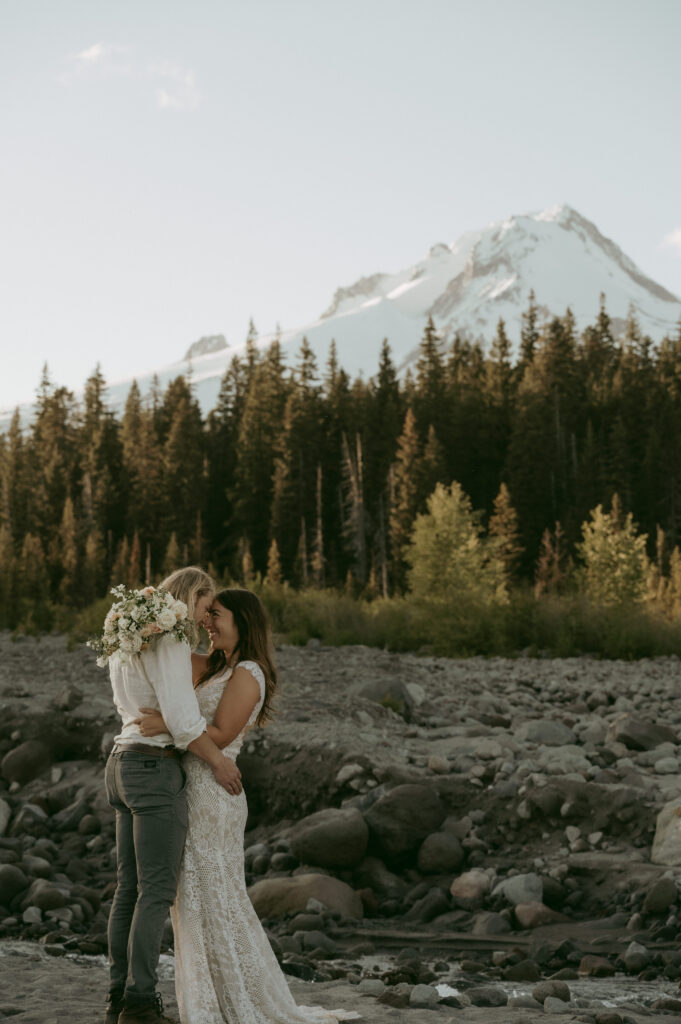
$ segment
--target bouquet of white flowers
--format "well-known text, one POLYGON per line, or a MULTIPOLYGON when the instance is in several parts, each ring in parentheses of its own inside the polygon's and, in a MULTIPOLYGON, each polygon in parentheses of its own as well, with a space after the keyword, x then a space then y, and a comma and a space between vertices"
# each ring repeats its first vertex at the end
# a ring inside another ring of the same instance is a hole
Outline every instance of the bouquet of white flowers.
POLYGON ((186 605, 181 601, 177 600, 167 591, 149 586, 139 590, 128 589, 122 584, 110 590, 117 599, 106 616, 102 636, 88 640, 88 645, 98 652, 97 664, 101 667, 106 666, 108 659, 117 653, 123 663, 147 648, 161 636, 172 636, 176 641, 190 640, 193 632, 186 605))

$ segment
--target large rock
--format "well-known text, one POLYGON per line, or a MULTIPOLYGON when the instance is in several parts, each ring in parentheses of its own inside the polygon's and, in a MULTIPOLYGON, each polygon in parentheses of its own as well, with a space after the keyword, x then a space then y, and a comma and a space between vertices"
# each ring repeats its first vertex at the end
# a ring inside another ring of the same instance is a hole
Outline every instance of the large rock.
POLYGON ((450 888, 450 893, 456 906, 462 909, 471 910, 480 905, 491 889, 491 875, 485 870, 478 868, 473 868, 452 881, 450 888))
POLYGON ((543 898, 543 881, 535 872, 516 875, 503 880, 493 890, 492 896, 501 895, 513 905, 536 902, 541 902, 543 898))
POLYGON ((364 814, 371 832, 385 856, 389 858, 400 858, 409 853, 431 833, 437 830, 446 817, 446 811, 435 791, 429 787, 417 784, 404 784, 396 787, 377 800, 364 814))
POLYGON ((364 915, 360 896, 346 883, 327 875, 305 874, 292 877, 265 879, 257 882, 248 889, 248 893, 259 918, 278 918, 290 913, 300 912, 305 909, 310 899, 314 899, 329 909, 350 918, 360 918, 364 915))
POLYGON ((63 892, 53 884, 47 880, 42 878, 37 878, 31 885, 24 898, 23 904, 24 908, 31 906, 39 907, 42 911, 47 911, 60 909, 66 906, 68 901, 63 892))
POLYGON ((0 905, 7 906, 13 898, 27 888, 28 884, 28 879, 23 871, 17 866, 10 864, 2 864, 0 867, 0 905))
POLYGON ((516 738, 522 742, 530 742, 547 746, 561 746, 567 744, 575 744, 576 740, 575 734, 569 727, 558 721, 541 719, 527 721, 520 726, 516 733, 516 738))
POLYGON ((661 725, 636 718, 629 713, 624 713, 612 722, 608 732, 608 742, 620 742, 630 750, 651 750, 665 742, 678 743, 676 731, 667 726, 661 725))
POLYGON ((673 878, 662 877, 652 884, 648 890, 643 905, 643 909, 644 913, 659 914, 666 912, 670 907, 676 903, 678 894, 676 884, 673 878))
POLYGON ((4 836, 11 817, 11 807, 4 799, 0 798, 0 836, 4 836))
POLYGON ((681 866, 681 796, 665 805, 657 816, 656 827, 651 854, 652 863, 670 866, 681 866))
POLYGON ((353 877, 353 883, 357 889, 368 888, 380 896, 402 899, 408 886, 398 875, 392 874, 379 858, 366 857, 355 871, 353 877))
POLYGON ((330 868, 348 868, 357 866, 365 855, 369 832, 368 827, 360 811, 355 808, 329 808, 315 813, 299 821, 290 832, 291 849, 300 862, 330 868))
POLYGON ((28 740, 11 750, 5 755, 0 763, 0 771, 3 777, 11 782, 15 781, 21 784, 28 782, 40 774, 49 767, 51 759, 49 750, 42 742, 35 740, 28 740))
POLYGON ((448 832, 439 832, 428 835, 419 848, 417 862, 419 870, 425 874, 439 874, 450 873, 460 868, 465 856, 461 845, 456 836, 448 832))

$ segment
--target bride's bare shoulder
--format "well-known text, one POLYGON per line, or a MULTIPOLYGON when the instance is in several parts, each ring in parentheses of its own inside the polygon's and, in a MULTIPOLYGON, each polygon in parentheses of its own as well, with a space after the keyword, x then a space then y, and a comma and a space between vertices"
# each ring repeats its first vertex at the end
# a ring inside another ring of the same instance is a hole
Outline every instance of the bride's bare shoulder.
POLYGON ((194 682, 196 682, 206 668, 207 660, 207 655, 205 655, 193 652, 191 656, 192 668, 192 677, 194 682))

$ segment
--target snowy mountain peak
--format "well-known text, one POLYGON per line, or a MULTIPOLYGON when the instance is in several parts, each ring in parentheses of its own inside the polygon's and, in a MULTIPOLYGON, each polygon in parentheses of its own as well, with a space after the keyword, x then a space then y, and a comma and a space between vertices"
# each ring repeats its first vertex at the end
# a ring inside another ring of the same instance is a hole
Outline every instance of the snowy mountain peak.
MULTIPOLYGON (((681 314, 681 300, 645 275, 619 247, 579 212, 564 202, 539 212, 516 215, 463 234, 449 246, 439 241, 420 261, 394 273, 374 273, 337 289, 329 306, 319 319, 279 336, 291 363, 305 335, 321 366, 327 361, 331 340, 336 340, 339 363, 350 375, 372 376, 377 370, 382 339, 388 338, 396 365, 402 369, 415 359, 427 317, 432 316, 444 345, 457 333, 487 345, 494 336, 499 318, 504 319, 509 340, 518 346, 523 315, 532 289, 542 316, 563 315, 569 305, 579 331, 595 320, 603 293, 615 333, 623 331, 629 310, 633 309, 643 332, 657 342, 666 334, 676 335, 681 314)), ((234 354, 239 354, 244 346, 227 349, 222 335, 200 339, 186 355, 192 359, 192 383, 205 411, 214 407, 222 377, 234 354)), ((131 380, 110 385, 109 399, 113 407, 123 406, 131 380)), ((161 387, 188 368, 184 360, 157 371, 161 387)), ((137 379, 142 391, 150 389, 152 374, 137 379)), ((258 347, 265 348, 275 336, 261 336, 258 347)))

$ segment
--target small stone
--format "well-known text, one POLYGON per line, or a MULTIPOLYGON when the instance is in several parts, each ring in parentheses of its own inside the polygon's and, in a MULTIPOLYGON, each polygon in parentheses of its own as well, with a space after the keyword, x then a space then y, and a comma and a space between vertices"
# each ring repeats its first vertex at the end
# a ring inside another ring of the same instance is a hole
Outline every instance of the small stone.
POLYGON ((23 922, 27 924, 40 924, 42 921, 42 912, 38 907, 30 906, 23 912, 22 917, 23 922))
POLYGON ((598 977, 610 977, 615 975, 615 967, 610 961, 603 957, 596 955, 588 954, 581 958, 579 965, 579 974, 583 976, 598 977))
POLYGON ((539 980, 541 976, 541 972, 537 964, 532 960, 526 959, 505 969, 503 975, 505 980, 514 981, 535 981, 539 980))
POLYGON ((428 758, 427 765, 428 770, 436 774, 448 774, 451 770, 451 764, 446 758, 436 755, 432 755, 428 758))
POLYGON ((608 1010, 597 1012, 594 1019, 594 1024, 623 1024, 623 1019, 620 1014, 612 1010, 608 1009, 608 1010))
POLYGON ((568 1005, 564 1001, 552 996, 547 996, 543 1005, 545 1013, 554 1014, 565 1014, 568 1005))
POLYGON ((532 990, 532 997, 537 1001, 543 1005, 546 998, 551 997, 567 1002, 571 1000, 571 995, 569 987, 564 981, 554 979, 550 979, 537 984, 532 990))
POLYGON ((507 995, 501 987, 492 985, 475 986, 467 990, 466 995, 471 999, 471 1004, 475 1006, 490 1007, 506 1006, 507 1002, 507 995))
POLYGON ((335 778, 335 782, 337 786, 341 787, 345 785, 353 779, 365 773, 363 766, 356 763, 342 765, 335 778))
POLYGON ((508 920, 500 914, 493 912, 481 912, 475 916, 471 930, 473 935, 479 935, 477 936, 504 934, 511 931, 511 926, 508 920))
POLYGON ((373 978, 366 978, 361 981, 358 986, 358 992, 362 995, 375 997, 379 997, 385 992, 386 986, 382 980, 373 978))
POLYGON ((534 903, 541 902, 543 894, 543 886, 542 879, 536 873, 525 873, 513 876, 502 881, 495 887, 492 893, 493 896, 502 895, 511 905, 534 903))
POLYGON ((656 761, 654 765, 654 770, 656 774, 665 775, 669 774, 674 775, 679 774, 679 761, 674 757, 663 757, 656 761))
POLYGON ((377 998, 378 1003, 389 1006, 393 1008, 406 1008, 409 1004, 409 993, 405 992, 399 992, 393 989, 387 989, 382 995, 377 998))
POLYGON ((563 922, 569 919, 565 915, 553 910, 540 902, 530 902, 516 905, 514 912, 517 923, 521 928, 530 929, 549 924, 563 922))
POLYGON ((622 960, 628 973, 637 973, 646 968, 649 964, 651 959, 651 955, 648 949, 643 945, 637 942, 632 941, 622 956, 622 960))
POLYGON ((434 1007, 439 1001, 440 997, 437 989, 431 986, 423 984, 416 984, 412 990, 409 999, 409 1005, 416 1008, 425 1008, 434 1007))

